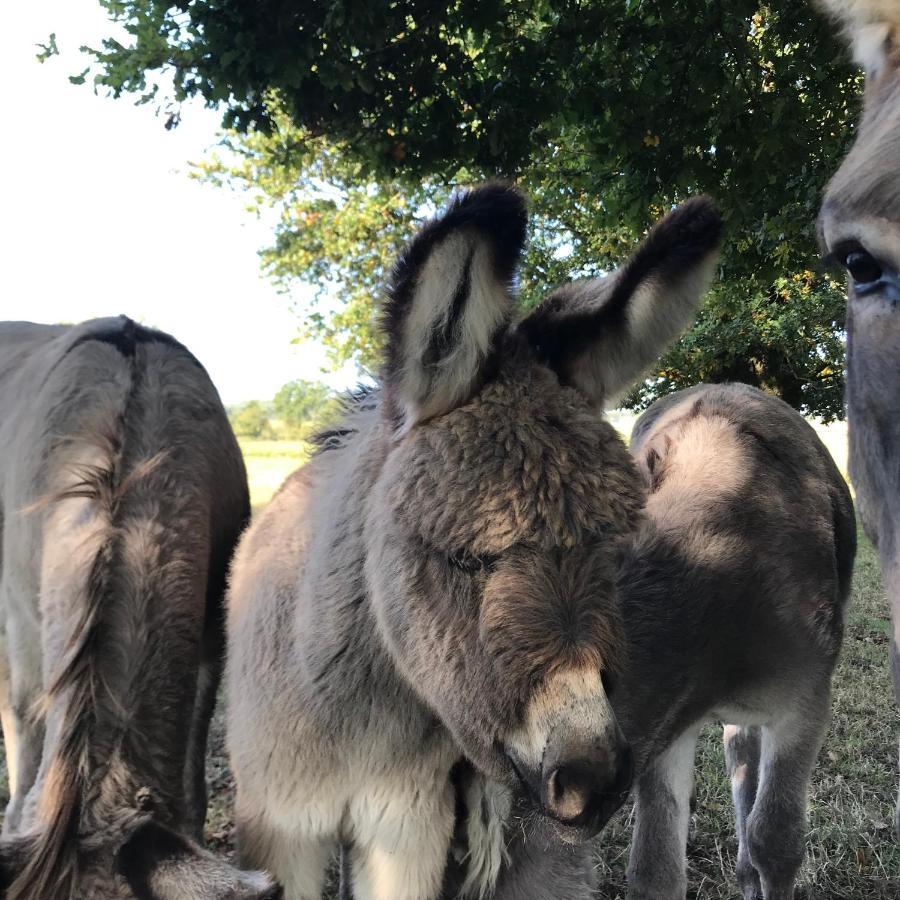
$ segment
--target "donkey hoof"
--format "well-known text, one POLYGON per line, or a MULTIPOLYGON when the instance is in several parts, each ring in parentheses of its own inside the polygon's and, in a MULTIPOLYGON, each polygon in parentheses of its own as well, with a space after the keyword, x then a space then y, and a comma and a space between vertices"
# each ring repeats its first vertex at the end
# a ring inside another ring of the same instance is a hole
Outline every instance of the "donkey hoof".
POLYGON ((760 877, 758 872, 748 859, 738 861, 736 876, 743 900, 765 900, 764 894, 761 885, 760 877))

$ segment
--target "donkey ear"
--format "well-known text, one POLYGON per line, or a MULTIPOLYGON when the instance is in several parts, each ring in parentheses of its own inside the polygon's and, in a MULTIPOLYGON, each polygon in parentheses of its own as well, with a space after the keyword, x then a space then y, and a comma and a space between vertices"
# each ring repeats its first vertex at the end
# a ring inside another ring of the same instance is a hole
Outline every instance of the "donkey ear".
POLYGON ((626 391, 690 323, 715 270, 722 230, 721 216, 708 198, 699 197, 682 204, 655 225, 627 263, 610 276, 573 282, 550 295, 520 324, 519 328, 563 382, 575 386, 596 403, 608 403, 626 391))
POLYGON ((118 868, 136 897, 146 900, 219 900, 225 896, 234 900, 283 900, 283 890, 264 873, 239 870, 196 845, 192 841, 157 823, 150 821, 140 826, 118 852, 118 868))
POLYGON ((508 323, 512 307, 511 286, 524 244, 527 217, 523 197, 510 186, 490 184, 457 197, 443 215, 424 226, 395 265, 382 323, 386 336, 386 367, 383 382, 405 428, 456 407, 468 398, 481 377, 495 339, 508 323))
POLYGON ((864 68, 869 78, 875 78, 889 63, 900 64, 900 4, 895 0, 818 0, 820 6, 842 25, 852 46, 855 61, 864 68))

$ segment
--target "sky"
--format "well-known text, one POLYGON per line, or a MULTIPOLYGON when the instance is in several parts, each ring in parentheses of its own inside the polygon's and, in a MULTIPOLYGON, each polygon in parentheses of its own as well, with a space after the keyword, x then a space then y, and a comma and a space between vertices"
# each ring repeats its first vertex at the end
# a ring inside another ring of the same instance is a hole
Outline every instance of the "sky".
POLYGON ((205 364, 226 405, 252 399, 270 399, 282 384, 295 378, 323 379, 340 389, 356 380, 351 369, 324 376, 325 352, 314 344, 292 345, 298 321, 285 298, 261 274, 257 252, 272 239, 269 227, 244 210, 240 195, 188 179, 191 161, 199 161, 216 142, 220 115, 197 104, 185 107, 179 127, 167 133, 151 106, 135 107, 131 98, 114 99, 95 95, 90 85, 74 86, 67 79, 87 66, 77 49, 83 44, 96 45, 113 31, 96 0, 34 0, 13 7, 0 34, 0 76, 5 89, 0 154, 2 213, 0 220, 0 319, 42 322, 73 322, 99 316, 124 314, 173 334, 205 364), (42 65, 36 61, 37 46, 55 31, 60 54, 42 65))

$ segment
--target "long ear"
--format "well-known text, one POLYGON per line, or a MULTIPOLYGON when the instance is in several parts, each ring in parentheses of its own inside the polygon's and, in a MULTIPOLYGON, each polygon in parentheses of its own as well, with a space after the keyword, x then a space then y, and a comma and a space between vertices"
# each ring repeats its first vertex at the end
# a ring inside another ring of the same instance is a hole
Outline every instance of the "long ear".
POLYGON ((895 0, 818 0, 820 6, 842 25, 851 43, 856 62, 864 68, 869 78, 875 78, 888 63, 900 66, 900 4, 895 0))
POLYGON ((478 382, 497 335, 507 326, 512 307, 510 288, 524 246, 527 217, 523 197, 512 187, 490 184, 457 197, 443 216, 432 221, 420 231, 396 264, 383 315, 387 354, 384 380, 390 398, 405 427, 450 410, 467 399, 478 382))
POLYGON ((283 893, 280 887, 263 873, 239 870, 202 849, 186 838, 157 823, 150 821, 140 826, 118 852, 118 869, 138 900, 219 900, 225 896, 234 900, 281 900, 283 893))
POLYGON ((607 403, 627 390, 691 321, 714 273, 722 231, 721 216, 708 198, 697 197, 681 205, 656 224, 626 264, 610 276, 574 282, 554 292, 518 326, 563 382, 576 387, 594 401, 607 403))

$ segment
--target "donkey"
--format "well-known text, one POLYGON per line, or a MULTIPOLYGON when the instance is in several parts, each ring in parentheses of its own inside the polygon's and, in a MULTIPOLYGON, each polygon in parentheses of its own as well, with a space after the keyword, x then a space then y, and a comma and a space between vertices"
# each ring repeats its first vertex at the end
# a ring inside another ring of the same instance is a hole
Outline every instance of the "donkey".
POLYGON ((65 327, 6 322, 0 330, 0 708, 11 792, 0 841, 0 880, 7 900, 247 898, 277 897, 275 885, 261 873, 242 873, 198 847, 206 811, 205 747, 223 656, 225 576, 232 549, 250 513, 243 461, 215 389, 197 360, 172 338, 121 317, 65 327))
MULTIPOLYGON (((322 438, 318 454, 289 480, 243 539, 236 554, 228 600, 228 741, 237 786, 236 821, 242 862, 274 872, 291 900, 320 900, 327 861, 336 844, 345 844, 354 894, 362 900, 428 900, 439 895, 454 819, 453 766, 463 756, 500 784, 528 785, 535 813, 574 840, 595 834, 623 801, 631 784, 631 755, 605 694, 604 683, 618 669, 621 629, 614 584, 623 542, 639 526, 645 491, 626 446, 599 413, 602 403, 628 387, 690 320, 716 266, 722 221, 708 200, 698 197, 663 218, 619 273, 570 285, 534 314, 515 322, 511 289, 528 221, 522 196, 496 183, 457 197, 443 216, 424 227, 396 264, 383 315, 386 361, 380 385, 355 397, 340 428, 322 438)), ((500 857, 488 853, 471 876, 466 893, 481 894, 499 870, 500 857)))
MULTIPOLYGON (((847 411, 849 427, 849 468, 864 529, 877 548, 893 620, 891 656, 895 694, 900 704, 900 5, 892 0, 824 0, 825 5, 842 21, 852 40, 856 58, 866 71, 865 107, 855 144, 827 188, 819 220, 820 238, 827 255, 849 271, 849 298, 847 316, 847 411)), ((900 795, 895 818, 897 835, 900 839, 900 795)))
MULTIPOLYGON (((855 513, 847 485, 814 430, 787 404, 750 386, 697 386, 659 400, 635 423, 631 450, 648 487, 647 519, 625 552, 617 586, 627 659, 607 693, 615 716, 633 750, 635 769, 635 822, 628 874, 629 900, 684 900, 687 885, 685 859, 696 743, 700 727, 708 720, 723 720, 726 761, 732 785, 739 845, 736 875, 745 900, 789 900, 804 855, 807 787, 829 718, 831 677, 839 651, 856 547, 855 513)), ((557 893, 559 875, 586 884, 591 870, 589 853, 577 854, 540 834, 513 812, 489 830, 505 836, 510 861, 502 867, 494 900, 539 900, 591 894, 557 893)), ((461 818, 479 820, 485 787, 461 795, 461 818)), ((489 810, 510 808, 493 801, 489 810)))

